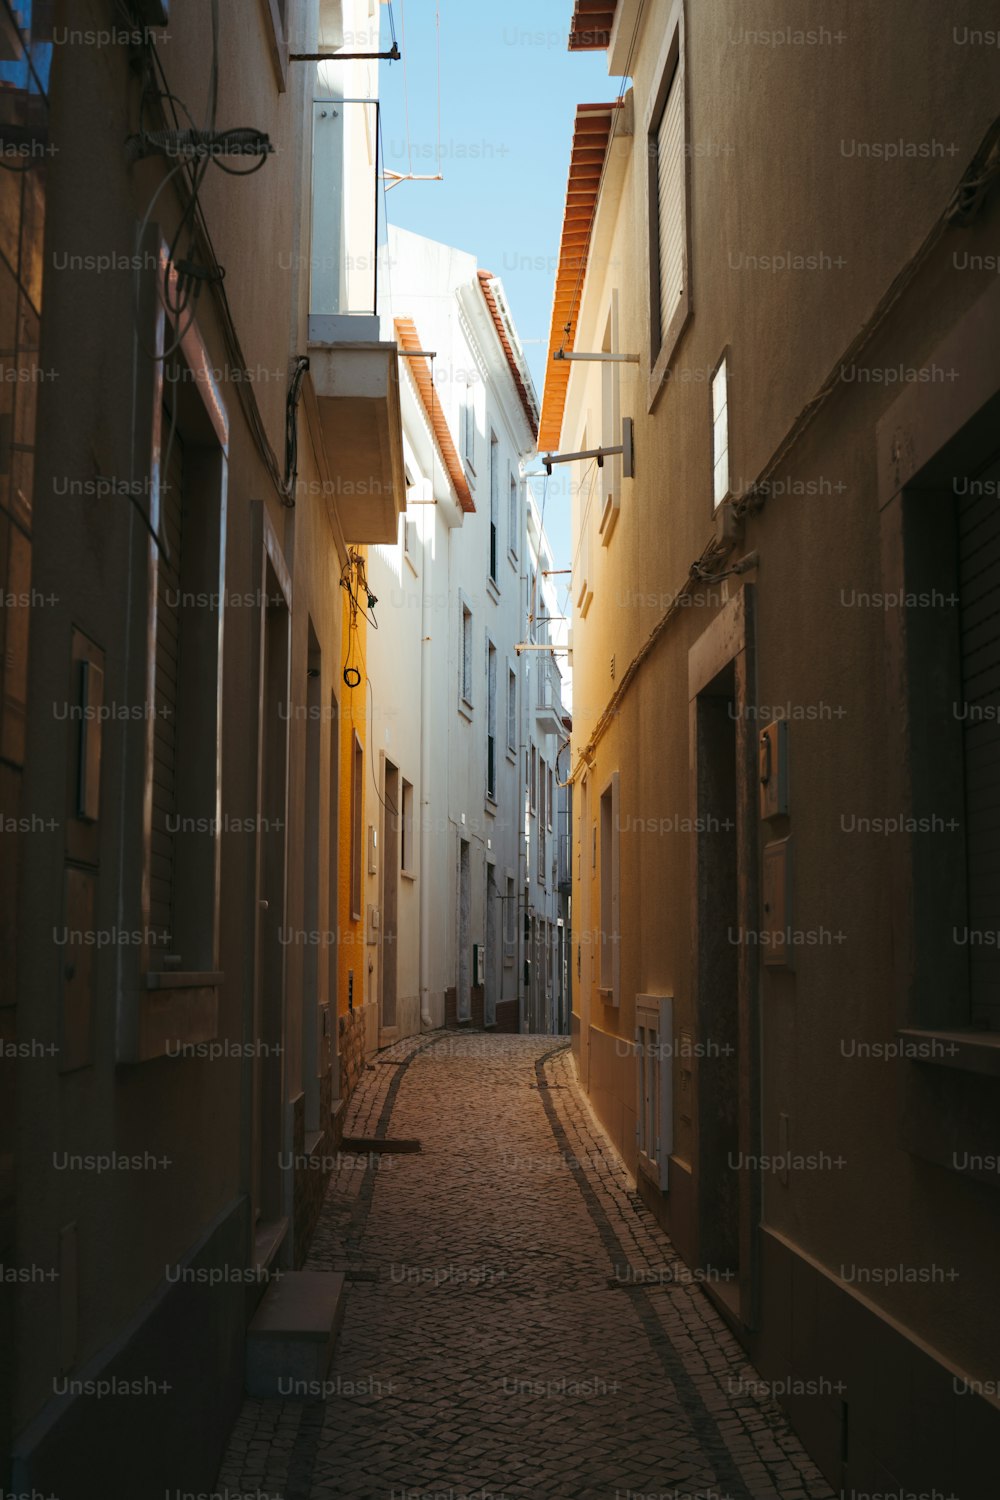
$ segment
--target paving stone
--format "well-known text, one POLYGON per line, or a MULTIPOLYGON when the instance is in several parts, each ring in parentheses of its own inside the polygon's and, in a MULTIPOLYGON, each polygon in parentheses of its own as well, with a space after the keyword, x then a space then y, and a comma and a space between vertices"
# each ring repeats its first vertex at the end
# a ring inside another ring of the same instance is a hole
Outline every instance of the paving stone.
POLYGON ((362 1070, 346 1112, 345 1134, 420 1138, 421 1153, 342 1160, 332 1176, 306 1269, 347 1272, 346 1311, 321 1403, 246 1401, 221 1469, 230 1490, 264 1487, 288 1500, 433 1494, 441 1500, 517 1500, 550 1495, 565 1500, 625 1500, 626 1492, 741 1500, 832 1500, 832 1494, 773 1402, 729 1387, 760 1378, 635 1191, 575 1082, 571 1057, 553 1038, 441 1032, 399 1043, 362 1070))

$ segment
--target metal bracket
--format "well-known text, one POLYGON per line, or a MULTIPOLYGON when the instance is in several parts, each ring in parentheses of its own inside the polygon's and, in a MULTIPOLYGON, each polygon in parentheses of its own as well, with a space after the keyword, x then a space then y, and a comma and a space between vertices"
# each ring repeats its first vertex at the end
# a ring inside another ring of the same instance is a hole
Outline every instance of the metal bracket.
POLYGON ((538 455, 547 475, 551 477, 553 464, 572 462, 595 457, 599 468, 603 468, 604 457, 621 455, 623 460, 623 477, 631 479, 634 475, 633 418, 625 417, 622 422, 622 444, 614 446, 603 446, 593 449, 560 454, 547 453, 538 455))

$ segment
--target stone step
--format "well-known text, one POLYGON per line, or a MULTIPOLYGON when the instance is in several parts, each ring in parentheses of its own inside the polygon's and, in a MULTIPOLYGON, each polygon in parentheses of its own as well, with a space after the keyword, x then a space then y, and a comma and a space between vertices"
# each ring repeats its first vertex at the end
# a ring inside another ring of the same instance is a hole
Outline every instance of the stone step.
POLYGON ((246 1344, 246 1388, 249 1395, 264 1399, 313 1399, 323 1393, 319 1388, 326 1375, 345 1308, 345 1275, 340 1272, 299 1271, 285 1274, 271 1282, 248 1328, 246 1344))

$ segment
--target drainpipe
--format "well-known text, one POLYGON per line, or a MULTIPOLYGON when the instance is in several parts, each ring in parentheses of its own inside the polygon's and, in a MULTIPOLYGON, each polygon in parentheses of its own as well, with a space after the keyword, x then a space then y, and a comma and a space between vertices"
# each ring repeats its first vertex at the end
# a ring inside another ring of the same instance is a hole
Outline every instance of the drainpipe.
MULTIPOLYGON (((434 1022, 430 1012, 429 976, 431 934, 430 863, 424 852, 430 844, 430 789, 432 708, 431 701, 431 651, 430 610, 431 593, 426 576, 430 549, 424 548, 421 560, 421 604, 420 793, 421 823, 420 833, 419 908, 420 941, 419 972, 421 1026, 423 1030, 433 1030, 434 1022)), ((436 526, 436 518, 432 509, 431 523, 436 526)))

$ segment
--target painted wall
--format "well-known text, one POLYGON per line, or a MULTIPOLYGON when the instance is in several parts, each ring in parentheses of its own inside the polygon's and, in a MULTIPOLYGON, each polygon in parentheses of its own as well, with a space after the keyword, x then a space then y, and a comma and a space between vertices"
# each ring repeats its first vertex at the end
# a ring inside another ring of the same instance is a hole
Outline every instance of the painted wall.
MULTIPOLYGON (((684 6, 691 311, 661 386, 651 388, 646 123, 673 20, 681 9, 665 3, 647 5, 633 65, 634 94, 611 155, 592 243, 576 348, 599 349, 613 291, 621 298, 621 349, 641 357, 621 370, 622 411, 635 420, 636 480, 623 482, 620 521, 605 547, 583 490, 576 497, 574 595, 588 571, 594 599, 574 620, 574 761, 579 822, 573 888, 581 977, 574 1001, 577 1062, 595 1108, 632 1171, 636 1170, 634 1028, 637 993, 673 996, 676 1037, 712 1047, 698 1003, 698 944, 735 945, 755 935, 697 921, 689 671, 744 579, 695 585, 667 624, 584 765, 581 756, 622 675, 685 586, 689 564, 713 537, 711 373, 728 350, 731 484, 741 494, 756 480, 830 373, 851 359, 850 344, 946 207, 994 115, 988 48, 960 39, 977 21, 972 8, 886 7, 860 24, 844 3, 823 10, 824 41, 781 48, 754 41, 739 6, 684 6), (621 1006, 605 1005, 594 974, 601 914, 599 796, 617 770, 621 787, 621 1006)), ((988 286, 988 262, 962 259, 995 244, 998 207, 992 199, 973 228, 947 230, 829 402, 774 470, 774 495, 747 522, 729 561, 753 551, 753 726, 788 716, 792 832, 794 929, 813 935, 790 970, 763 967, 747 998, 760 1030, 745 1052, 764 1158, 790 1151, 807 1164, 787 1174, 760 1169, 756 1305, 717 1295, 768 1372, 844 1377, 851 1414, 849 1458, 841 1457, 841 1398, 793 1402, 794 1419, 831 1478, 857 1485, 888 1477, 980 1494, 996 1401, 957 1398, 951 1372, 988 1380, 996 1321, 983 1315, 1000 1208, 996 1192, 944 1165, 929 1137, 962 1138, 959 1074, 936 1069, 937 1123, 916 1086, 920 1065, 885 1060, 896 1035, 892 837, 852 836, 841 817, 892 815, 892 769, 899 756, 899 701, 886 686, 884 611, 850 604, 883 588, 878 425, 906 383, 939 381, 941 408, 961 404, 948 387, 967 389, 995 331, 988 310, 964 324, 952 373, 933 374, 934 350, 988 286), (913 1416, 931 1388, 949 1415, 941 1440, 914 1441, 913 1416), (939 1274, 886 1277, 878 1269, 913 1263, 939 1274), (857 1358, 846 1355, 838 1325, 851 1325, 857 1358)), ((703 1265, 710 1212, 704 1132, 718 1095, 708 1061, 672 1060, 674 1141, 669 1191, 644 1190, 689 1263, 703 1265)), ((573 364, 561 444, 592 447, 601 423, 601 366, 573 364)), ((760 824, 745 844, 749 890, 759 875, 759 846, 778 835, 760 824)), ((802 26, 791 6, 779 6, 768 27, 802 26)), ((964 1083, 996 1121, 978 1081, 964 1083)))

